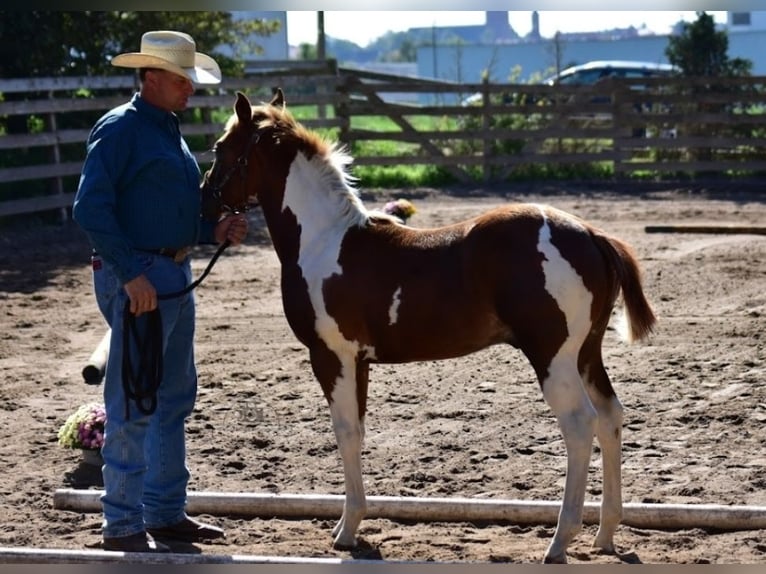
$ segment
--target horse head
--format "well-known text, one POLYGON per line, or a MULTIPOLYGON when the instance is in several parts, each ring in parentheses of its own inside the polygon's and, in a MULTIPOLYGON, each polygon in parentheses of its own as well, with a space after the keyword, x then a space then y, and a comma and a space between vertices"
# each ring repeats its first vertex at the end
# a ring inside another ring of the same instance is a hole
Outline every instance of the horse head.
POLYGON ((273 173, 273 164, 265 164, 258 152, 259 145, 269 145, 279 142, 279 134, 284 132, 284 124, 294 124, 294 120, 286 110, 283 91, 278 87, 270 102, 253 106, 245 94, 237 91, 233 114, 226 123, 223 135, 217 140, 213 148, 214 156, 213 164, 205 174, 201 188, 203 217, 216 221, 223 213, 246 211, 250 206, 260 203, 260 190, 269 186, 269 174, 273 173))

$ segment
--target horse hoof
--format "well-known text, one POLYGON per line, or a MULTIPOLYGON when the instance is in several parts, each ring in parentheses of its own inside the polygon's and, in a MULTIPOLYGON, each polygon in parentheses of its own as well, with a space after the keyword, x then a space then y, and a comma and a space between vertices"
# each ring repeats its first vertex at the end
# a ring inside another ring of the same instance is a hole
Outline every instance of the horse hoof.
POLYGON ((337 550, 353 550, 357 545, 356 539, 354 539, 350 542, 341 540, 337 538, 333 543, 333 548, 337 550))
POLYGON ((596 534, 592 547, 597 550, 602 554, 607 554, 614 555, 616 552, 614 544, 614 540, 613 533, 606 533, 600 530, 596 534))
POLYGON ((333 548, 337 550, 351 550, 357 547, 357 540, 354 533, 349 534, 347 530, 344 529, 344 522, 340 521, 333 530, 332 534, 333 536, 333 548))
POLYGON ((610 555, 616 555, 616 549, 612 543, 601 544, 596 541, 593 545, 593 547, 599 554, 610 555))
POLYGON ((558 555, 545 555, 543 562, 545 564, 567 564, 567 557, 565 553, 558 555))

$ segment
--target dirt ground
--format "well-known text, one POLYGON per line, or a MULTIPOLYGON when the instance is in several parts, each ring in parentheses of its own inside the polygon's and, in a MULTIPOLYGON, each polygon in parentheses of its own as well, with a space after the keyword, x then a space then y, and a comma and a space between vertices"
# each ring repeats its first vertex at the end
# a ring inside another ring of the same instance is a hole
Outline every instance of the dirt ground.
MULTIPOLYGON (((640 256, 647 293, 661 321, 649 341, 628 346, 610 328, 604 346, 605 363, 625 408, 623 462, 624 502, 766 506, 766 236, 751 234, 696 234, 646 233, 645 225, 677 223, 726 223, 766 225, 766 195, 655 190, 625 194, 574 188, 521 193, 510 188, 506 192, 402 190, 364 199, 370 208, 393 196, 412 198, 418 210, 410 224, 424 227, 450 223, 510 200, 548 202, 577 214, 631 242, 640 256)), ((225 253, 197 293, 199 392, 197 407, 188 424, 188 460, 192 475, 190 490, 232 493, 343 494, 343 482, 326 403, 312 376, 305 349, 294 339, 282 314, 278 262, 257 211, 253 211, 248 243, 225 253)), ((100 542, 100 513, 53 509, 56 488, 100 488, 100 471, 80 463, 80 454, 57 445, 57 429, 79 404, 100 399, 101 387, 84 384, 80 371, 106 330, 91 292, 88 243, 74 224, 2 229, 0 243, 0 546, 81 550, 100 542)), ((558 428, 521 353, 511 348, 494 347, 464 358, 449 361, 373 366, 363 463, 367 495, 560 501, 566 456, 558 428)), ((330 532, 335 520, 324 518, 260 518, 202 515, 227 529, 226 541, 177 548, 181 551, 220 555, 297 556, 455 562, 540 562, 552 535, 553 525, 402 521, 372 518, 362 521, 357 551, 333 551, 330 532)), ((587 524, 569 548, 571 563, 766 563, 766 529, 741 530, 637 528, 621 524, 616 535, 617 555, 602 555, 591 549, 596 527, 587 524)), ((600 459, 594 448, 586 500, 599 501, 601 492, 600 459)), ((213 251, 202 247, 195 252, 195 277, 203 270, 213 251)))

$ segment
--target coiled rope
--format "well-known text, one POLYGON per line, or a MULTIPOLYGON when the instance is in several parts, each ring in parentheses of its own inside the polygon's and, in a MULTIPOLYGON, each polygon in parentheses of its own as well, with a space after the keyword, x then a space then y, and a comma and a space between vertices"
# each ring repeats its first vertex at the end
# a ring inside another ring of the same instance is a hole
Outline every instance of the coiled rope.
MULTIPOLYGON (((138 411, 147 416, 153 414, 157 407, 157 394, 163 375, 163 333, 161 315, 159 306, 148 313, 145 334, 141 335, 136 323, 136 316, 130 312, 130 301, 127 299, 123 312, 123 340, 122 383, 125 399, 125 411, 126 420, 130 419, 130 400, 135 401, 138 411), (137 350, 138 360, 134 361, 130 354, 132 348, 137 350)), ((167 300, 184 296, 201 284, 225 249, 232 244, 227 239, 218 248, 200 277, 179 291, 157 295, 158 300, 167 300)))

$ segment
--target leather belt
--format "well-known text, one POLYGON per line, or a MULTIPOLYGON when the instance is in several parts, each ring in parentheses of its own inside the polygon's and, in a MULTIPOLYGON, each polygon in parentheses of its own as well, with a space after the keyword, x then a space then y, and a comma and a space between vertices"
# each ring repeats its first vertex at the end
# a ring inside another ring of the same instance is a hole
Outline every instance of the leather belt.
POLYGON ((180 248, 162 248, 154 250, 142 250, 152 253, 158 254, 173 259, 174 262, 178 264, 182 263, 188 256, 192 248, 189 246, 185 246, 180 248))
POLYGON ((175 263, 180 264, 187 258, 191 251, 192 247, 190 246, 185 246, 180 248, 170 248, 148 249, 137 248, 138 251, 159 255, 171 258, 175 263))
MULTIPOLYGON (((180 264, 187 258, 191 251, 192 247, 190 246, 186 246, 181 248, 139 249, 136 250, 140 251, 165 256, 173 259, 175 263, 180 264)), ((93 249, 91 254, 94 256, 98 256, 97 250, 93 249)))

